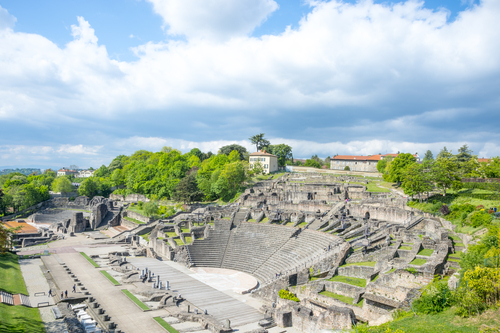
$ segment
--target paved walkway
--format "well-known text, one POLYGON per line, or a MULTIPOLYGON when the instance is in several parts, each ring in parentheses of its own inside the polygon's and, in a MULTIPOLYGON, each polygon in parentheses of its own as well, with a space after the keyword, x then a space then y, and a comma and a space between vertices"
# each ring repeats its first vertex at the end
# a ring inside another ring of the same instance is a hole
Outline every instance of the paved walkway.
POLYGON ((49 307, 39 308, 40 315, 45 327, 46 333, 59 333, 66 332, 67 328, 67 325, 65 324, 63 319, 55 319, 53 314, 51 310, 54 307, 58 307, 56 306, 51 306, 49 307))
POLYGON ((169 281, 171 288, 175 291, 179 292, 183 297, 196 306, 201 309, 207 309, 208 313, 212 315, 217 319, 221 321, 229 318, 232 327, 237 327, 248 323, 257 322, 264 318, 262 314, 252 307, 216 289, 209 286, 165 262, 150 258, 126 258, 130 263, 142 270, 147 267, 150 270, 163 281, 169 281))
POLYGON ((48 296, 48 293, 50 288, 40 267, 43 264, 41 259, 22 259, 24 260, 19 260, 20 268, 28 291, 30 300, 31 307, 38 307, 38 304, 48 302, 50 306, 55 304, 53 298, 48 296))
MULTIPOLYGON (((164 316, 168 314, 165 310, 159 310, 143 312, 130 300, 121 291, 125 286, 114 286, 100 273, 98 268, 94 268, 89 262, 78 253, 60 253, 60 257, 101 305, 106 312, 117 325, 119 329, 127 333, 144 332, 153 333, 155 332, 162 333, 166 332, 152 320, 152 317, 160 316, 164 316)), ((60 264, 55 261, 50 266, 52 267, 60 264)), ((58 284, 61 279, 57 276, 55 278, 58 284)), ((65 287, 65 283, 63 280, 61 284, 65 287)))

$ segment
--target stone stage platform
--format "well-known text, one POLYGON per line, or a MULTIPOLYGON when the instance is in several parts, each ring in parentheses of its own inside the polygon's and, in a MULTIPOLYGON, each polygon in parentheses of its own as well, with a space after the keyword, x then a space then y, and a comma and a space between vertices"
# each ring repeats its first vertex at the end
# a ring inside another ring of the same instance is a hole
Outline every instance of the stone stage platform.
POLYGON ((155 276, 159 275, 162 282, 169 281, 171 289, 178 292, 187 300, 202 310, 206 309, 210 315, 221 321, 227 319, 231 320, 231 326, 236 327, 250 323, 257 322, 265 316, 254 308, 228 295, 222 291, 235 288, 237 289, 244 285, 251 287, 253 283, 251 277, 246 274, 234 271, 226 272, 231 274, 223 274, 225 270, 216 270, 220 272, 215 272, 208 268, 198 268, 198 272, 194 273, 186 269, 184 271, 175 267, 173 263, 161 261, 151 258, 126 258, 130 263, 141 270, 147 268, 153 272, 155 276), (209 282, 213 283, 218 277, 221 280, 214 284, 215 287, 208 285, 209 282), (224 280, 229 281, 229 283, 222 282, 224 280), (221 278, 222 275, 226 277, 221 278))

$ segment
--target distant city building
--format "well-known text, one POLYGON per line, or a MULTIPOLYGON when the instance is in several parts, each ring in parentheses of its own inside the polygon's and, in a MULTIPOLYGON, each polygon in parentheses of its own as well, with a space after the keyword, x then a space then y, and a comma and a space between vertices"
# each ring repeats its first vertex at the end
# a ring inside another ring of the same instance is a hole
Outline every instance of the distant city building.
MULTIPOLYGON (((399 154, 386 154, 384 155, 356 156, 354 155, 338 155, 332 158, 330 162, 331 169, 336 170, 344 170, 347 165, 351 171, 378 172, 377 167, 377 163, 381 160, 390 157, 396 158, 399 154)), ((417 154, 412 155, 417 159, 417 162, 421 161, 417 154)))
POLYGON ((78 172, 79 173, 74 176, 77 178, 87 178, 93 176, 93 174, 95 170, 82 170, 78 172))
POLYGON ((250 154, 249 162, 250 164, 250 168, 253 168, 255 163, 260 163, 263 167, 264 173, 267 174, 273 172, 278 171, 278 165, 277 156, 267 153, 264 151, 255 152, 250 154))
POLYGON ((68 176, 73 175, 74 177, 77 173, 78 175, 78 171, 74 170, 64 169, 64 168, 57 171, 57 176, 68 176))

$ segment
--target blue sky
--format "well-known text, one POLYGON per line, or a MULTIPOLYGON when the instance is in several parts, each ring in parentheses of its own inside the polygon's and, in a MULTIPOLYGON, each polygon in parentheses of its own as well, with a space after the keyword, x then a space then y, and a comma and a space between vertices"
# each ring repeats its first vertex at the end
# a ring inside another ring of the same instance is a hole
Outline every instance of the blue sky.
POLYGON ((324 156, 339 154, 370 154, 401 151, 424 153, 428 148, 437 153, 443 145, 455 150, 466 142, 480 156, 499 156, 500 136, 496 127, 500 104, 500 43, 500 0, 475 1, 373 2, 247 0, 142 0, 72 1, 0 0, 0 162, 0 166, 25 166, 58 167, 74 164, 84 167, 108 164, 117 154, 129 154, 138 149, 159 150, 165 144, 186 151, 194 147, 214 151, 224 144, 235 142, 252 149, 247 137, 263 131, 272 142, 292 145, 295 157, 324 156))

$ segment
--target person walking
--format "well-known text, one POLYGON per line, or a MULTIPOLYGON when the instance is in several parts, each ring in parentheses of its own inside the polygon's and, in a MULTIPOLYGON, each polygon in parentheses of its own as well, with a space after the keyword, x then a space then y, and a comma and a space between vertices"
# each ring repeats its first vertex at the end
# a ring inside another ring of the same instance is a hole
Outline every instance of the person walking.
POLYGON ((63 298, 63 292, 61 290, 61 294, 60 297, 62 301, 63 298))
POLYGON ((76 293, 76 283, 75 285, 74 283, 72 292, 75 293, 76 293))
POLYGON ((52 290, 50 289, 49 288, 48 296, 50 297, 54 296, 52 294, 52 290))
POLYGON ((68 293, 66 289, 65 294, 65 298, 69 297, 68 296, 68 293))

